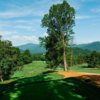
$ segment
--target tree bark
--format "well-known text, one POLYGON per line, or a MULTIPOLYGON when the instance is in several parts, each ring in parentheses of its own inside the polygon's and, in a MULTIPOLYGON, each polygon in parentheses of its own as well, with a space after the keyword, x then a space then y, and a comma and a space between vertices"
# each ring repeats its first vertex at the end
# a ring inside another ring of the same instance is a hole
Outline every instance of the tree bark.
POLYGON ((66 59, 65 47, 64 50, 63 54, 64 66, 64 71, 66 71, 67 70, 68 72, 68 67, 66 59))
POLYGON ((0 77, 0 81, 3 82, 4 81, 1 75, 0 77))
POLYGON ((64 71, 68 71, 68 67, 66 57, 66 51, 65 47, 66 49, 66 44, 64 38, 64 32, 63 35, 63 57, 64 67, 64 71))

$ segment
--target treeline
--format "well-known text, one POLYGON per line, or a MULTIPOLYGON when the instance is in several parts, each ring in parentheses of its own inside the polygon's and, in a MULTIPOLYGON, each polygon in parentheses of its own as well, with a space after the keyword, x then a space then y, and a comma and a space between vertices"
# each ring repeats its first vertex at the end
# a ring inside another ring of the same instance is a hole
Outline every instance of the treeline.
POLYGON ((0 81, 5 81, 3 80, 9 79, 10 75, 14 73, 15 70, 20 69, 21 69, 24 64, 27 64, 32 62, 32 57, 29 51, 27 50, 26 50, 23 52, 21 52, 18 48, 14 47, 13 47, 11 42, 7 40, 2 40, 1 35, 0 37, 0 81))
MULTIPOLYGON (((46 61, 45 57, 45 53, 43 54, 32 54, 28 51, 30 50, 20 51, 20 49, 19 48, 13 47, 11 42, 7 40, 2 40, 0 36, 0 81, 2 81, 8 79, 9 79, 10 75, 11 75, 15 72, 14 71, 18 70, 22 68, 24 64, 28 64, 32 62, 32 61, 36 61, 37 59, 37 61, 41 60, 42 61, 46 61)), ((88 67, 93 68, 100 67, 100 52, 92 51, 94 52, 88 51, 90 50, 85 50, 78 48, 68 48, 66 52, 67 52, 66 58, 67 58, 68 65, 71 66, 79 64, 87 63, 88 65, 88 67)))
POLYGON ((67 58, 66 56, 68 65, 70 67, 74 65, 83 64, 87 64, 88 66, 86 67, 92 68, 96 68, 100 67, 100 52, 87 50, 88 49, 74 48, 67 48, 67 56, 66 54, 67 58))
POLYGON ((71 68, 71 66, 81 64, 86 63, 86 59, 85 61, 86 56, 90 54, 92 52, 90 51, 86 49, 86 50, 80 48, 74 47, 72 48, 68 48, 67 51, 67 58, 66 56, 68 64, 71 68))
MULTIPOLYGON (((80 48, 68 48, 66 52, 67 52, 67 56, 66 54, 67 58, 66 56, 68 65, 70 67, 74 65, 82 64, 86 63, 89 65, 86 67, 92 68, 99 67, 100 65, 100 53, 95 51, 90 51, 86 49, 85 50, 80 48)), ((45 54, 41 54, 43 53, 39 54, 32 54, 32 58, 34 62, 34 59, 36 61, 40 61, 38 60, 45 61, 46 61, 45 56, 45 54)))
MULTIPOLYGON (((83 64, 85 63, 89 65, 86 67, 92 68, 99 67, 100 65, 100 53, 95 51, 91 51, 86 49, 77 48, 75 47, 73 48, 68 48, 66 52, 67 52, 67 56, 66 54, 67 58, 66 56, 68 65, 70 67, 74 65, 83 64)), ((44 54, 42 53, 38 54, 32 54, 32 60, 35 61, 46 61, 45 56, 46 56, 44 52, 44 54)))
POLYGON ((72 57, 73 61, 72 59, 72 65, 74 65, 86 63, 88 66, 87 67, 91 68, 95 68, 100 67, 100 52, 94 51, 84 50, 78 49, 77 48, 77 52, 79 50, 79 52, 76 53, 74 50, 73 55, 73 59, 72 57), (80 51, 80 50, 81 50, 82 51, 80 51), (86 52, 87 52, 87 53, 86 54, 86 52))
POLYGON ((91 54, 86 56, 85 58, 86 62, 88 65, 88 67, 92 68, 96 68, 99 67, 100 69, 100 52, 93 51, 91 54))
POLYGON ((32 54, 32 57, 33 61, 45 61, 46 59, 45 58, 45 54, 41 53, 37 54, 32 54))

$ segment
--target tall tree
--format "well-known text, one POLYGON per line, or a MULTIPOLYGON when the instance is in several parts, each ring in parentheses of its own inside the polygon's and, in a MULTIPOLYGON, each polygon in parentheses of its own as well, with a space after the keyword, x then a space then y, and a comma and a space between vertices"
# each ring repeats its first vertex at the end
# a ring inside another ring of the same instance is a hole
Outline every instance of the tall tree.
POLYGON ((50 10, 49 8, 49 13, 44 15, 43 19, 42 20, 42 27, 46 27, 47 29, 47 34, 49 35, 43 38, 41 38, 42 42, 43 42, 45 47, 47 51, 46 54, 46 58, 49 65, 49 66, 53 66, 58 67, 56 66, 62 65, 64 66, 64 70, 68 69, 68 65, 66 59, 67 48, 69 44, 69 40, 70 40, 73 33, 73 30, 72 29, 75 24, 74 20, 75 18, 75 12, 74 8, 70 6, 67 2, 67 1, 64 0, 62 4, 58 4, 51 6, 50 10))

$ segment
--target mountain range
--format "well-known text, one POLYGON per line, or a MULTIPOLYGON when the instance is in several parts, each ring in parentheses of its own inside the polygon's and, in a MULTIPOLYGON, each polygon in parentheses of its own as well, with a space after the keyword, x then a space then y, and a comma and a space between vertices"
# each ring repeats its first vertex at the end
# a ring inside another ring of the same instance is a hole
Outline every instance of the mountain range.
POLYGON ((32 53, 36 54, 37 53, 42 53, 46 52, 45 48, 42 46, 38 44, 27 43, 29 44, 25 44, 23 45, 17 46, 21 51, 22 49, 22 51, 27 49, 32 53))
POLYGON ((82 49, 87 49, 93 51, 100 51, 100 41, 96 41, 98 42, 86 43, 88 44, 81 44, 75 46, 82 49))
MULTIPOLYGON (((29 44, 25 44, 23 45, 17 46, 19 49, 24 50, 28 49, 31 53, 45 53, 46 51, 44 47, 43 47, 38 44, 37 44, 27 43, 29 44)), ((98 42, 94 42, 85 44, 81 44, 75 45, 75 48, 80 48, 78 49, 85 50, 83 49, 87 50, 85 49, 92 51, 100 51, 100 41, 96 41, 98 42)))

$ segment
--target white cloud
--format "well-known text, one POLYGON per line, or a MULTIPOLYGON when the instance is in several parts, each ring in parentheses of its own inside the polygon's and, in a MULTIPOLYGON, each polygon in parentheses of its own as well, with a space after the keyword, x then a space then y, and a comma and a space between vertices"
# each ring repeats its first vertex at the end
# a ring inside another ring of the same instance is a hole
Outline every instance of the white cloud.
MULTIPOLYGON (((22 7, 19 1, 16 6, 15 4, 13 5, 9 4, 8 8, 9 6, 9 9, 8 10, 1 12, 0 13, 0 18, 6 18, 6 19, 19 17, 32 16, 37 16, 41 17, 46 13, 47 13, 51 5, 59 3, 60 3, 64 0, 45 0, 39 1, 37 0, 36 3, 37 1, 36 5, 32 3, 33 4, 25 5, 23 7, 23 3, 22 5, 22 7)), ((78 3, 77 0, 76 1, 70 0, 67 1, 72 5, 70 6, 72 6, 77 9, 79 9, 81 5, 79 1, 78 3)))
MULTIPOLYGON (((45 9, 38 8, 39 5, 38 5, 34 7, 34 5, 33 4, 30 4, 30 5, 25 5, 23 6, 23 5, 22 6, 16 5, 14 4, 13 6, 12 5, 10 5, 6 7, 10 7, 4 11, 0 11, 0 18, 10 19, 9 18, 26 17, 27 16, 33 17, 34 16, 42 17, 45 14, 45 9), (12 6, 12 7, 11 6, 12 6)), ((40 6, 40 7, 42 7, 40 6)))
POLYGON ((26 10, 22 10, 20 11, 10 11, 0 12, 0 18, 6 18, 4 19, 15 18, 19 17, 32 16, 30 17, 35 16, 40 16, 40 17, 44 15, 45 14, 41 11, 36 12, 33 10, 28 10, 24 11, 26 10))
POLYGON ((19 45, 23 44, 30 43, 38 44, 39 42, 39 40, 37 36, 31 35, 23 35, 25 34, 21 35, 18 35, 16 31, 0 31, 0 35, 2 35, 2 37, 4 40, 8 40, 12 41, 13 45, 19 45))
POLYGON ((23 16, 27 15, 27 14, 20 12, 14 12, 10 11, 6 11, 4 12, 0 12, 0 18, 10 18, 23 16))
POLYGON ((39 19, 34 20, 36 19, 32 20, 34 19, 30 19, 26 20, 13 20, 15 21, 11 20, 0 20, 0 30, 9 30, 13 31, 11 30, 19 31, 21 34, 23 30, 23 34, 26 30, 26 33, 28 31, 32 33, 32 32, 36 32, 36 28, 41 27, 39 25, 41 24, 41 20, 39 19))
POLYGON ((9 37, 17 33, 16 31, 0 31, 0 35, 3 37, 5 37, 9 36, 9 37))
POLYGON ((16 25, 18 26, 13 26, 18 29, 19 29, 32 30, 33 30, 33 26, 25 25, 16 25))
POLYGON ((33 35, 29 36, 25 35, 13 35, 9 37, 4 37, 4 39, 12 41, 13 45, 20 45, 28 43, 32 43, 37 44, 39 43, 39 41, 38 37, 37 37, 33 35))
POLYGON ((76 16, 76 19, 81 20, 85 19, 89 19, 93 17, 94 16, 89 16, 85 15, 83 16, 76 16))

